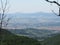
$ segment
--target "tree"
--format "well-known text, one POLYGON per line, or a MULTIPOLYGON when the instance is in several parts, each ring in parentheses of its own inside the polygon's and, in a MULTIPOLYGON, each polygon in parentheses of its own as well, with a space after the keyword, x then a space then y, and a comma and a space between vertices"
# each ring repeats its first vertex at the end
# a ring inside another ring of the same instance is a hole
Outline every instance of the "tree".
POLYGON ((7 5, 7 3, 8 5, 7 0, 0 0, 1 4, 0 11, 0 29, 4 28, 3 27, 3 26, 7 26, 8 24, 8 20, 9 22, 10 18, 5 19, 7 20, 4 19, 8 16, 5 14, 8 8, 7 5))
POLYGON ((2 34, 3 26, 7 26, 9 21, 11 18, 7 18, 6 20, 7 15, 5 14, 8 8, 7 5, 8 7, 7 3, 8 5, 8 1, 6 0, 0 0, 0 4, 1 2, 0 7, 1 5, 0 10, 0 32, 1 40, 0 39, 1 43, 0 45, 3 45, 3 43, 2 43, 4 39, 4 35, 1 35, 2 34))
MULTIPOLYGON (((57 16, 60 16, 60 3, 59 5, 58 1, 52 1, 46 0, 47 2, 56 4, 57 6, 58 4, 59 10, 59 15, 57 16)), ((55 14, 56 14, 53 10, 51 11, 55 14)))

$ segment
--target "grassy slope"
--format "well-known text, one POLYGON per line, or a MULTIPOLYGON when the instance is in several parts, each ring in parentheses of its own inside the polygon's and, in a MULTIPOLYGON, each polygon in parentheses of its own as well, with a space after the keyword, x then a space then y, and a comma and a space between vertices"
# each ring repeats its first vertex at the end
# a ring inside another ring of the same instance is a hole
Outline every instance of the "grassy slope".
POLYGON ((24 36, 17 36, 17 35, 15 35, 8 31, 6 30, 2 30, 0 35, 0 43, 1 45, 40 45, 40 42, 37 41, 38 41, 27 37, 24 37, 24 36), (3 41, 1 42, 1 40, 3 41), (3 40, 2 39, 3 39, 3 40))
POLYGON ((43 41, 43 44, 46 45, 60 45, 60 34, 59 34, 55 36, 47 39, 43 41))

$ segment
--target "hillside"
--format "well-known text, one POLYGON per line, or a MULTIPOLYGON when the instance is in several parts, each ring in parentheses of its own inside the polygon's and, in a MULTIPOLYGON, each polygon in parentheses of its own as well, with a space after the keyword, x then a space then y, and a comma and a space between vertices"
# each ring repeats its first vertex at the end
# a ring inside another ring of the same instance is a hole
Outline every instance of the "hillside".
POLYGON ((2 30, 0 33, 1 33, 0 36, 0 44, 3 45, 40 45, 40 41, 39 43, 38 41, 31 38, 25 37, 23 36, 19 36, 15 35, 10 32, 6 30, 2 30))
POLYGON ((57 35, 44 40, 42 43, 44 45, 60 45, 60 34, 57 35))
POLYGON ((5 30, 3 30, 1 31, 0 40, 0 44, 3 45, 60 45, 60 34, 47 38, 43 41, 40 41, 40 42, 34 39, 23 36, 18 36, 14 34, 9 31, 5 30), (1 42, 1 40, 2 40, 2 41, 1 42))
POLYGON ((37 29, 31 28, 28 28, 24 29, 14 29, 16 30, 12 29, 8 30, 13 33, 21 36, 21 35, 24 36, 25 36, 36 39, 41 41, 45 39, 46 38, 54 36, 60 34, 60 31, 56 30, 52 30, 44 29, 37 29))

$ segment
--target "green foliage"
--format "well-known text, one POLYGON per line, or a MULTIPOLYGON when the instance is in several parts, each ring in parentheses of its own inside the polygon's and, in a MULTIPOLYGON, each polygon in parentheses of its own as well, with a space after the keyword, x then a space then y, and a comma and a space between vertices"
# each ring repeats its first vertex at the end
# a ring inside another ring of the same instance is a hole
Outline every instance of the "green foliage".
POLYGON ((6 30, 2 30, 0 36, 0 44, 3 45, 60 45, 60 34, 57 35, 46 39, 44 41, 40 41, 40 42, 34 39, 23 36, 18 36, 14 34, 13 34, 10 32, 6 30), (1 41, 2 39, 2 43, 1 41))
POLYGON ((52 37, 51 37, 47 39, 42 42, 43 44, 44 45, 60 45, 60 34, 57 35, 52 37))
POLYGON ((3 45, 40 45, 40 41, 39 43, 38 41, 31 38, 26 37, 22 36, 18 36, 13 34, 10 32, 6 30, 2 30, 1 32, 0 39, 0 44, 3 45), (2 41, 2 42, 1 43, 1 41, 2 41))

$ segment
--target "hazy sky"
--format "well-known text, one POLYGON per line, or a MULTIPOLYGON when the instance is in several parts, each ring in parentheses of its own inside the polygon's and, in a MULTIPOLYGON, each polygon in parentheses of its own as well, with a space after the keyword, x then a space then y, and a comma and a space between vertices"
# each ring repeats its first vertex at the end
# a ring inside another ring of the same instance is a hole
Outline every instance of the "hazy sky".
MULTIPOLYGON (((21 12, 20 13, 53 12, 51 11, 53 9, 55 12, 59 12, 57 11, 58 10, 58 6, 56 4, 52 4, 52 7, 50 3, 46 2, 45 0, 8 0, 8 6, 9 6, 9 13, 21 12)), ((5 0, 3 0, 3 3, 5 0)), ((50 1, 53 1, 53 0, 50 0, 50 1)), ((57 1, 60 2, 60 0, 57 1)), ((56 2, 57 0, 55 0, 56 2)), ((0 5, 0 7, 2 6, 0 5)), ((0 3, 1 4, 1 3, 0 3)))
POLYGON ((44 0, 9 0, 10 4, 9 2, 10 8, 9 12, 13 13, 16 12, 25 13, 29 13, 42 12, 51 12, 51 9, 58 9, 57 6, 57 5, 52 6, 54 5, 51 6, 50 3, 49 3, 44 0))

